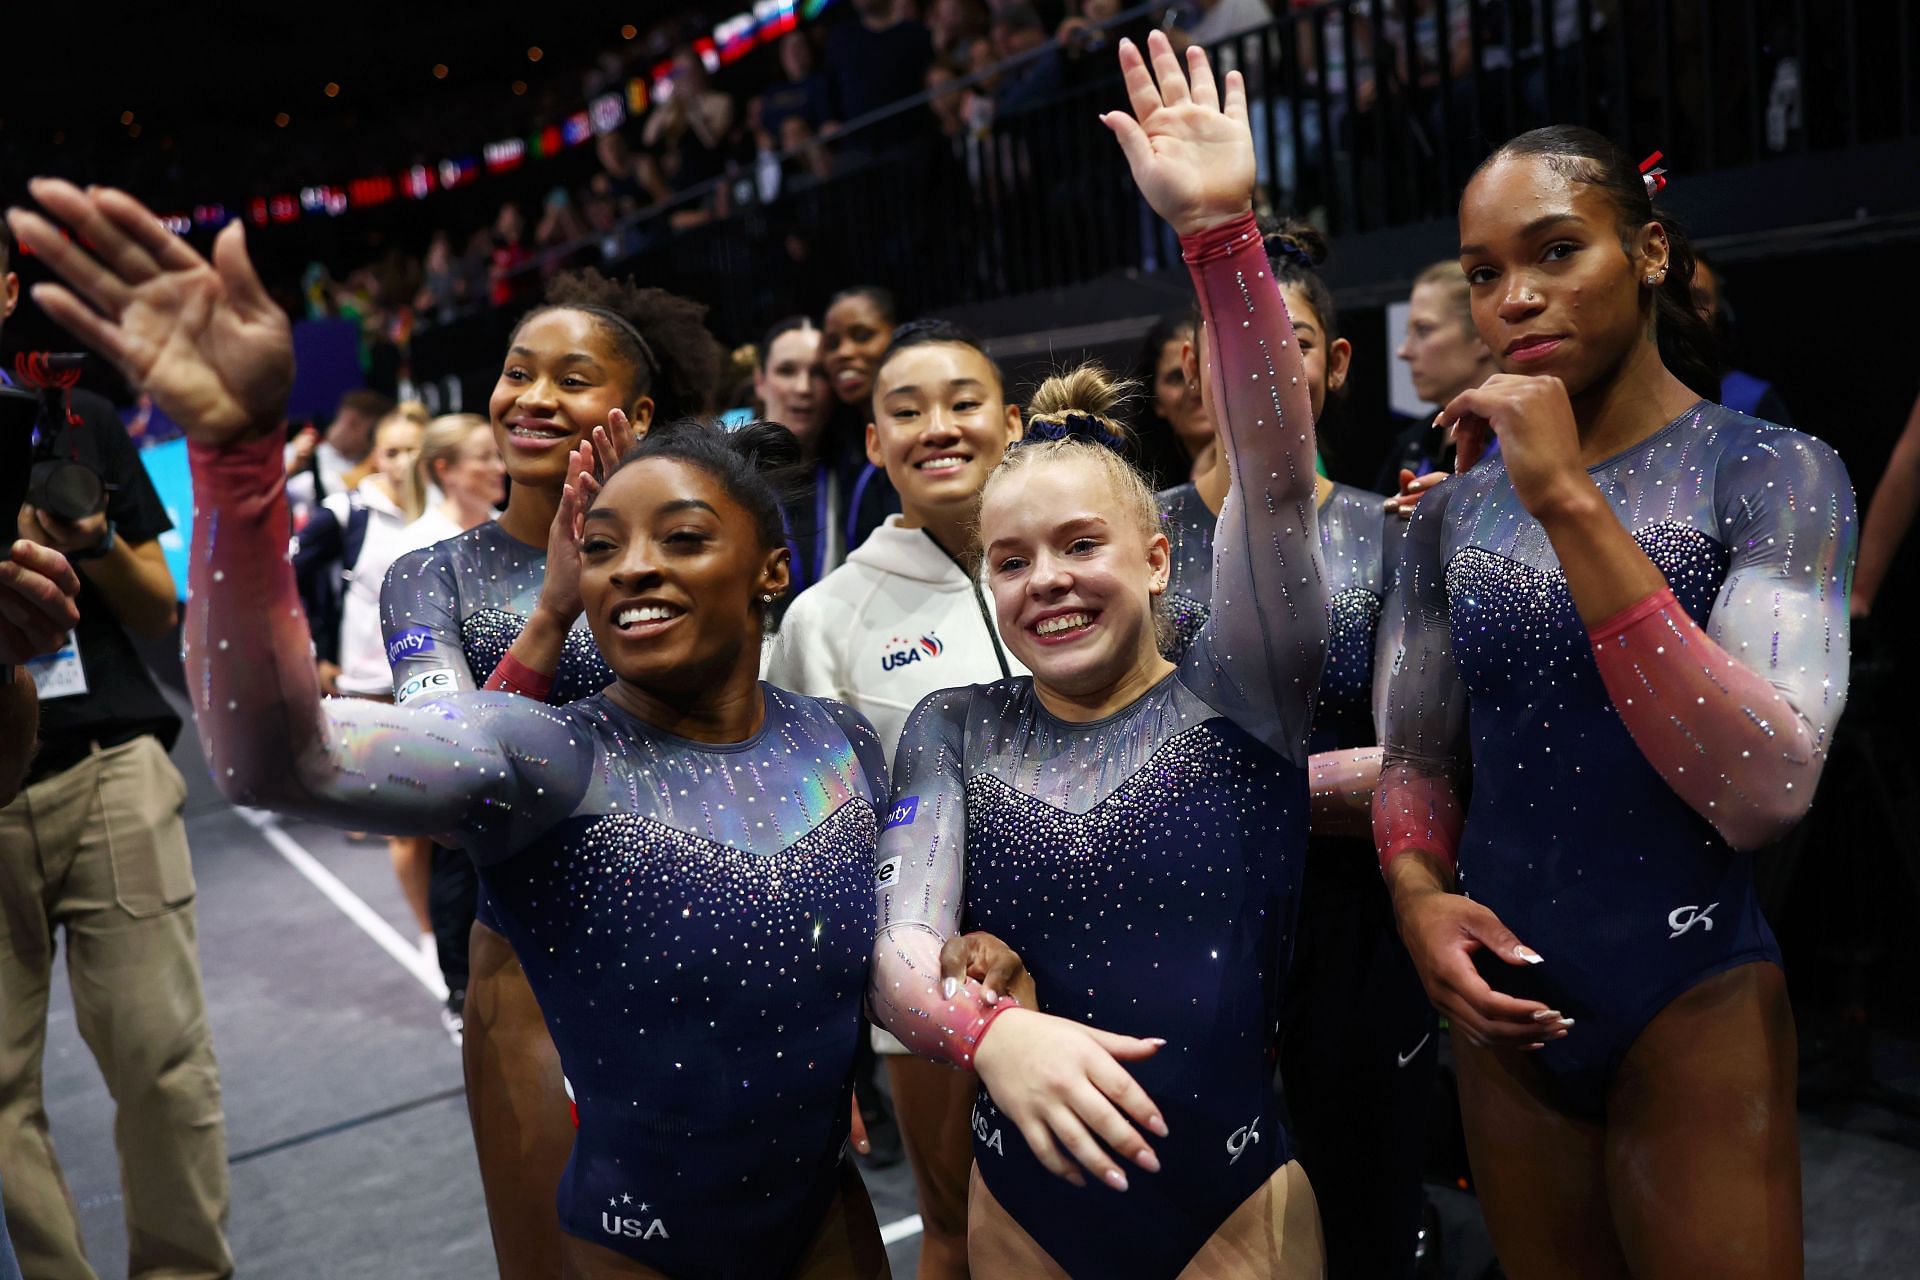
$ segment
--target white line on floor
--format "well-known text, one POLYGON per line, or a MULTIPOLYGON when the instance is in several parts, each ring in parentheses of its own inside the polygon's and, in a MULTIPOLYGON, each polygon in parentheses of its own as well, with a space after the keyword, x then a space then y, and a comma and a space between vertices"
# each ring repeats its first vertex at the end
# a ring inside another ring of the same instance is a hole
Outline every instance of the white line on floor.
POLYGON ((905 1218, 882 1226, 880 1234, 884 1245, 889 1245, 922 1233, 923 1227, 921 1215, 915 1214, 905 1218))
POLYGON ((449 993, 436 964, 406 939, 307 850, 282 829, 277 818, 269 812, 236 806, 236 812, 258 832, 288 864, 326 896, 335 906, 439 1000, 444 1001, 449 993))

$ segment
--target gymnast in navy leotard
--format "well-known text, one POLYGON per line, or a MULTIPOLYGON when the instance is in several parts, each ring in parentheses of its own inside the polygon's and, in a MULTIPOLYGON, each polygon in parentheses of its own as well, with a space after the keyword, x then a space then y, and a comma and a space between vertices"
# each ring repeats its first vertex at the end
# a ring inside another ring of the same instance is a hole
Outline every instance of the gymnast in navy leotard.
POLYGON ((1516 138, 1480 168, 1461 200, 1461 241, 1477 327, 1504 371, 1446 406, 1441 423, 1461 431, 1465 458, 1492 432, 1502 452, 1443 484, 1417 507, 1385 627, 1392 651, 1375 830, 1406 944, 1456 1034, 1463 1112, 1479 1193, 1503 1264, 1514 1277, 1566 1274, 1566 1258, 1581 1258, 1585 1276, 1715 1271, 1718 1275, 1800 1275, 1794 1037, 1776 945, 1756 899, 1750 852, 1783 834, 1810 803, 1847 685, 1847 592, 1855 519, 1846 469, 1824 443, 1699 399, 1716 384, 1695 353, 1686 241, 1653 213, 1647 190, 1619 148, 1585 130, 1555 127, 1516 138))
MULTIPOLYGON (((1331 1280, 1411 1276, 1424 1200, 1420 1187, 1437 1052, 1433 1013, 1400 940, 1373 853, 1366 822, 1380 761, 1373 720, 1377 623, 1397 559, 1404 523, 1380 495, 1316 479, 1317 532, 1330 603, 1329 641, 1310 738, 1311 832, 1283 1020, 1280 1064, 1289 1130, 1319 1205, 1331 1280)), ((1344 385, 1353 349, 1342 333, 1333 297, 1316 270, 1327 246, 1311 226, 1291 221, 1266 237, 1268 256, 1294 326, 1315 422, 1344 385)), ((1215 514, 1227 482, 1223 465, 1156 496, 1172 555, 1161 649, 1175 662, 1208 616, 1215 514)))
POLYGON ((1178 667, 1158 655, 1148 601, 1166 585, 1166 551, 1146 487, 1108 443, 1103 377, 1087 367, 1042 386, 1029 404, 1027 442, 1011 452, 984 491, 980 533, 1002 635, 1035 675, 933 694, 917 708, 900 739, 892 811, 880 843, 881 923, 870 1004, 875 1017, 915 1052, 977 1067, 984 1087, 974 1115, 976 1175, 969 1245, 977 1274, 1174 1277, 1208 1249, 1256 1247, 1287 1275, 1319 1273, 1320 1249, 1311 1193, 1292 1158, 1270 1087, 1274 1039, 1304 856, 1307 812, 1306 740, 1324 647, 1326 599, 1313 531, 1313 432, 1298 350, 1249 208, 1251 153, 1236 76, 1223 115, 1198 49, 1191 90, 1163 36, 1153 36, 1159 91, 1130 43, 1120 54, 1140 122, 1129 119, 1122 136, 1147 199, 1174 210, 1202 304, 1222 435, 1235 481, 1220 517, 1210 619, 1178 667), (976 990, 945 992, 934 961, 961 922, 1004 938, 1033 972, 1043 1012, 989 1006, 976 990), (1203 188, 1194 208, 1180 208, 1167 194, 1183 181, 1203 188), (1126 1176, 1093 1138, 1147 1170, 1126 1176))
POLYGON ((108 313, 96 316, 62 287, 42 289, 52 308, 84 331, 189 432, 197 515, 185 646, 189 685, 213 779, 230 798, 374 830, 449 837, 482 865, 500 922, 517 944, 579 1095, 581 1126, 559 1201, 568 1274, 665 1277, 884 1276, 887 1268, 870 1207, 843 1157, 854 1047, 875 926, 872 862, 885 776, 877 740, 857 712, 763 687, 757 680, 763 602, 787 584, 779 498, 757 465, 795 453, 790 434, 771 426, 732 438, 698 426, 650 437, 607 483, 589 513, 580 589, 598 644, 618 678, 606 692, 557 710, 520 695, 463 691, 400 706, 320 698, 285 546, 283 418, 292 369, 291 332, 230 231, 209 265, 127 197, 47 182, 36 190, 67 221, 83 226, 100 260, 38 218, 16 220, 53 271, 84 286, 108 313))
MULTIPOLYGON (((699 305, 656 289, 642 289, 585 272, 551 281, 544 304, 521 319, 509 341, 488 407, 490 423, 513 484, 500 518, 395 561, 382 592, 382 620, 398 703, 481 686, 536 611, 554 514, 560 502, 568 452, 597 428, 619 435, 606 443, 615 452, 657 417, 665 421, 701 409, 718 367, 718 345, 704 329, 699 305)), ((439 847, 434 851, 435 903, 473 902, 470 920, 443 906, 442 950, 453 969, 448 983, 466 987, 462 1048, 471 1117, 496 1250, 507 1280, 549 1275, 559 1246, 549 1205, 573 1140, 574 1127, 558 1059, 530 989, 466 856, 439 847)), ((557 706, 602 691, 614 681, 582 618, 567 631, 545 700, 557 706)))

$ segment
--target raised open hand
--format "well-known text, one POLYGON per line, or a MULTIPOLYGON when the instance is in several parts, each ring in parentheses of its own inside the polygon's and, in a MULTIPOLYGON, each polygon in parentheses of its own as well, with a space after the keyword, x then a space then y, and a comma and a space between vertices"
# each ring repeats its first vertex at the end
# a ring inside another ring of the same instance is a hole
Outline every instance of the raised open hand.
POLYGON ((248 258, 240 225, 231 224, 216 236, 211 263, 166 229, 148 209, 124 192, 103 188, 82 189, 58 179, 34 179, 28 189, 43 208, 92 249, 66 238, 52 220, 27 210, 9 210, 9 227, 68 284, 41 283, 31 290, 35 301, 57 322, 112 361, 197 442, 220 444, 275 428, 283 418, 293 376, 292 330, 284 313, 270 300, 248 258))
POLYGON ((1152 72, 1131 40, 1121 40, 1118 54, 1132 111, 1106 112, 1100 120, 1116 135, 1144 198, 1179 234, 1188 235, 1228 221, 1250 210, 1256 169, 1243 80, 1237 71, 1227 73, 1223 102, 1203 48, 1189 47, 1185 72, 1166 35, 1156 30, 1147 39, 1152 72))

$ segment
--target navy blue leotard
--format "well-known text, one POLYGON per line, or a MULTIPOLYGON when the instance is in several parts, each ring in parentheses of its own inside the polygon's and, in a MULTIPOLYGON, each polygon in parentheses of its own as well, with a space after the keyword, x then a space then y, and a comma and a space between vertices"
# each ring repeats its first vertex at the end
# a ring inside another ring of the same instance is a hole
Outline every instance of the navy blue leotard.
MULTIPOLYGON (((546 549, 521 542, 490 520, 445 540, 398 557, 391 566, 381 591, 381 623, 393 676, 395 703, 483 686, 519 634, 538 602, 545 575, 546 549)), ((615 678, 601 657, 583 617, 568 632, 547 702, 561 706, 609 687, 615 678)), ((490 930, 500 931, 483 884, 477 896, 475 917, 490 930)))
POLYGON ((1677 610, 1641 648, 1618 696, 1611 691, 1574 604, 1544 528, 1523 508, 1500 458, 1489 459, 1426 496, 1415 511, 1386 625, 1393 657, 1383 724, 1382 821, 1443 831, 1471 773, 1471 795, 1458 845, 1459 886, 1547 959, 1521 968, 1483 956, 1480 970, 1496 989, 1544 1002, 1575 1020, 1574 1031, 1530 1056, 1569 1113, 1602 1116, 1612 1074, 1647 1022, 1679 994, 1716 972, 1781 956, 1757 900, 1751 862, 1722 832, 1746 830, 1745 811, 1811 795, 1820 753, 1844 702, 1847 667, 1847 591, 1854 523, 1851 489, 1837 454, 1816 439, 1702 402, 1637 445, 1588 469, 1613 511, 1666 578, 1677 610), (1685 756, 1671 759, 1636 738, 1676 730, 1685 756), (1697 808, 1679 793, 1708 782, 1720 790, 1697 808), (1697 681, 1682 697, 1670 678, 1676 662, 1697 681), (1731 744, 1726 725, 1751 729, 1755 743, 1731 744))
POLYGON ((1162 531, 1169 539, 1169 582, 1159 604, 1163 622, 1160 651, 1175 664, 1182 660, 1208 617, 1213 569, 1213 541, 1216 519, 1191 481, 1160 492, 1156 497, 1162 531))
MULTIPOLYGON (((1321 1211, 1330 1278, 1410 1275, 1421 1212, 1420 1183, 1437 1050, 1435 1017, 1398 934, 1369 839, 1317 831, 1310 834, 1294 954, 1282 1016, 1281 1062, 1289 1126, 1321 1211)), ((1388 517, 1380 495, 1334 483, 1317 509, 1317 530, 1329 594, 1329 641, 1309 746, 1314 754, 1372 748, 1376 741, 1373 714, 1378 623, 1398 559, 1404 522, 1388 517)), ((1191 483, 1158 494, 1163 529, 1170 541, 1171 574, 1162 609, 1174 647, 1162 651, 1176 661, 1209 616, 1214 518, 1191 483)))
POLYGON ((1219 520, 1211 615, 1180 666, 1130 706, 1097 723, 1065 723, 1042 707, 1030 676, 934 694, 917 707, 899 742, 892 814, 881 839, 880 922, 871 1010, 913 1052, 960 1061, 955 1012, 939 991, 938 946, 959 928, 991 930, 1019 952, 1035 978, 1044 1011, 1098 1028, 1169 1041, 1156 1056, 1128 1067, 1162 1110, 1171 1135, 1154 1143, 1163 1172, 1136 1177, 1124 1195, 1097 1184, 1078 1189, 1046 1171, 983 1089, 974 1115, 976 1167, 998 1202, 1074 1277, 1174 1277, 1235 1209, 1291 1157, 1270 1085, 1277 1022, 1304 859, 1307 816, 1306 740, 1326 638, 1326 596, 1314 535, 1311 419, 1290 326, 1251 218, 1186 244, 1204 308, 1226 444, 1236 480, 1219 520))
POLYGON ((438 834, 473 857, 532 987, 578 1099, 580 1127, 558 1197, 563 1229, 683 1280, 739 1280, 788 1274, 818 1231, 838 1188, 860 1014, 875 930, 874 848, 885 783, 883 753, 867 721, 845 706, 762 687, 763 725, 747 742, 717 745, 677 739, 631 716, 600 694, 557 708, 515 694, 448 692, 395 705, 317 697, 307 636, 286 558, 273 553, 287 526, 280 441, 267 437, 226 449, 192 449, 199 503, 187 641, 195 705, 213 773, 229 797, 329 822, 400 834, 438 834))

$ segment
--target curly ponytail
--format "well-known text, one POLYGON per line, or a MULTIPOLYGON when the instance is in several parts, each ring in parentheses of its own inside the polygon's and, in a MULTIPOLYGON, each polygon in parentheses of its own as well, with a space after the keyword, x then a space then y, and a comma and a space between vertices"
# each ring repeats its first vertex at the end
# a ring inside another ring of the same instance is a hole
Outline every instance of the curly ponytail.
POLYGON ((630 279, 615 281, 590 268, 557 276, 547 288, 544 302, 521 319, 514 332, 536 316, 558 309, 577 310, 594 318, 632 368, 633 397, 648 396, 654 401, 653 422, 662 423, 711 412, 722 365, 722 349, 704 325, 707 306, 656 287, 642 287, 630 279))

